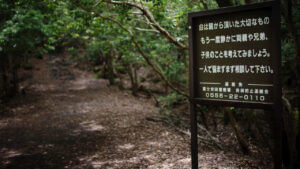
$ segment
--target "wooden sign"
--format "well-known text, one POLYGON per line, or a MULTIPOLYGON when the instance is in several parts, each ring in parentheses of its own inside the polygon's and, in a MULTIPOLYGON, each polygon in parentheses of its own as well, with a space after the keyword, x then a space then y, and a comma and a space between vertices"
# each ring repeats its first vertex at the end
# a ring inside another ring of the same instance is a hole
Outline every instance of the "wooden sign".
POLYGON ((281 101, 281 87, 279 75, 281 56, 280 33, 280 10, 279 1, 270 1, 256 4, 234 7, 222 8, 221 9, 189 13, 189 42, 190 64, 189 80, 190 84, 190 107, 191 129, 191 146, 192 168, 198 169, 197 115, 196 106, 198 104, 255 108, 260 108, 266 110, 271 110, 274 123, 274 148, 275 152, 274 159, 274 169, 282 169, 281 146, 281 133, 282 128, 281 115, 282 110, 281 101))
POLYGON ((189 14, 190 44, 190 73, 192 74, 190 80, 193 99, 205 104, 217 104, 230 106, 263 107, 271 107, 274 103, 274 98, 278 95, 277 90, 281 90, 278 78, 279 76, 280 54, 280 18, 274 2, 256 4, 238 7, 227 8, 223 8, 215 10, 192 13, 189 14))

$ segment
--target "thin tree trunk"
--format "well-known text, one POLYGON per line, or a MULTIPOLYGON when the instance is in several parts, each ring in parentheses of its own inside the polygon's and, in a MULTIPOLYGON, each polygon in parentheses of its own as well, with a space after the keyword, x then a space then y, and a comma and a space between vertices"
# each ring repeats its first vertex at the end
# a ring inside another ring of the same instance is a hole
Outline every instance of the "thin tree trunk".
MULTIPOLYGON (((274 140, 275 138, 274 132, 273 131, 275 123, 273 122, 275 121, 274 116, 273 116, 271 111, 264 110, 264 115, 267 120, 269 127, 271 135, 271 140, 274 140)), ((270 152, 272 156, 273 159, 275 159, 275 150, 273 145, 273 141, 270 146, 271 147, 270 151, 271 150, 270 152)))
POLYGON ((214 130, 218 129, 217 128, 217 123, 216 116, 216 112, 211 112, 210 111, 213 122, 214 126, 214 130))
POLYGON ((127 71, 130 79, 131 81, 131 87, 132 93, 135 97, 137 94, 137 88, 135 84, 135 82, 134 78, 135 80, 134 75, 132 65, 130 62, 127 67, 127 71))
POLYGON ((121 73, 117 70, 116 69, 116 73, 119 78, 119 84, 118 85, 119 89, 123 90, 124 88, 123 80, 122 77, 121 73))
POLYGON ((113 55, 109 54, 105 56, 107 57, 107 63, 108 73, 108 77, 110 85, 114 85, 114 76, 113 67, 112 63, 113 65, 112 60, 112 56, 113 55))
POLYGON ((119 78, 120 82, 119 80, 119 86, 118 84, 119 89, 123 90, 124 89, 124 85, 123 80, 120 73, 118 73, 119 78))
POLYGON ((283 100, 285 109, 284 110, 282 114, 284 131, 285 131, 287 139, 286 140, 287 148, 289 149, 288 154, 289 152, 289 162, 288 166, 292 169, 295 168, 296 162, 296 140, 296 133, 294 130, 294 116, 292 110, 291 105, 287 99, 283 96, 283 100))
POLYGON ((207 123, 207 119, 205 114, 204 111, 200 111, 201 119, 206 129, 208 130, 209 128, 207 123))
POLYGON ((15 96, 17 94, 18 90, 18 74, 17 76, 18 68, 18 63, 19 63, 18 59, 14 57, 11 55, 8 56, 9 66, 9 72, 8 72, 10 75, 8 81, 8 96, 11 97, 15 96))
POLYGON ((13 81, 12 91, 13 93, 11 94, 16 95, 17 94, 19 89, 17 88, 19 88, 18 77, 18 69, 16 65, 15 64, 13 69, 12 76, 12 83, 13 81))
POLYGON ((134 78, 134 87, 137 92, 139 84, 138 78, 139 80, 137 72, 137 65, 135 64, 133 64, 133 68, 134 78))
POLYGON ((3 98, 0 98, 1 99, 5 99, 5 98, 7 94, 7 77, 6 72, 7 68, 6 64, 7 65, 6 59, 5 61, 6 56, 2 56, 1 61, 1 67, 0 65, 1 71, 2 85, 0 89, 1 94, 0 96, 3 98))
POLYGON ((235 119, 231 110, 227 107, 226 109, 225 107, 225 110, 228 115, 230 122, 230 123, 233 128, 240 146, 243 153, 248 155, 249 154, 251 153, 249 147, 249 146, 246 140, 242 134, 240 129, 235 119))
POLYGON ((200 110, 200 106, 198 104, 196 107, 197 112, 200 112, 201 120, 203 124, 207 130, 209 129, 206 115, 207 114, 203 113, 205 112, 200 110))
POLYGON ((223 125, 225 126, 229 124, 229 119, 228 115, 225 110, 224 108, 223 110, 223 125))
POLYGON ((269 151, 270 152, 272 156, 274 156, 273 154, 273 150, 271 144, 269 142, 268 136, 267 138, 263 132, 263 129, 259 123, 255 114, 254 113, 253 119, 254 117, 254 124, 258 131, 262 140, 262 141, 265 145, 266 146, 268 147, 269 151))

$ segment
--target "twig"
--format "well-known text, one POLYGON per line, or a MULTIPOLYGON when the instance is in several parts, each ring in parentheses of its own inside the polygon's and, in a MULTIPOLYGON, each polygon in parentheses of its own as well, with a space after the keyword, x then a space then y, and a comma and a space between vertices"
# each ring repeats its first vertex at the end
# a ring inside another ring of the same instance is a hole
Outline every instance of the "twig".
MULTIPOLYGON (((181 129, 176 126, 171 122, 167 119, 161 118, 157 119, 151 118, 147 118, 147 120, 148 120, 156 122, 163 122, 173 127, 174 129, 180 133, 181 133, 190 137, 191 137, 190 131, 185 131, 181 129)), ((202 135, 201 137, 198 133, 197 136, 198 140, 203 143, 208 145, 215 146, 222 150, 224 148, 218 143, 217 143, 215 139, 211 135, 208 131, 206 131, 210 134, 208 134, 210 139, 204 138, 202 135)), ((198 127, 202 128, 201 129, 203 128, 199 125, 198 127)))
POLYGON ((134 29, 139 31, 146 32, 152 32, 159 33, 159 31, 152 29, 147 29, 136 27, 134 29))

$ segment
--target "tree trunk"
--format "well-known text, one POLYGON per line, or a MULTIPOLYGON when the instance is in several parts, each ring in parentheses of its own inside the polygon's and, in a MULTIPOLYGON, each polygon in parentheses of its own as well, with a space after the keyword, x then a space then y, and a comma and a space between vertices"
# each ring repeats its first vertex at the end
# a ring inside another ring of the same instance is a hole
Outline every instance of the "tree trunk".
POLYGON ((19 61, 17 57, 13 57, 13 55, 8 55, 9 68, 8 71, 9 76, 8 77, 7 96, 9 97, 13 97, 17 94, 18 90, 18 71, 19 61))
POLYGON ((204 112, 203 110, 202 112, 200 105, 197 105, 196 108, 197 112, 200 112, 200 118, 202 119, 200 119, 207 130, 209 129, 206 115, 204 112))
POLYGON ((204 125, 207 130, 209 129, 206 116, 204 112, 204 111, 199 110, 201 117, 201 119, 204 125))
POLYGON ((113 67, 112 63, 113 65, 112 60, 112 56, 113 55, 109 54, 107 56, 106 54, 107 60, 107 64, 108 74, 108 78, 110 85, 114 85, 114 76, 113 67))
MULTIPOLYGON (((269 141, 269 140, 268 136, 266 136, 262 127, 260 123, 259 125, 259 123, 255 114, 254 113, 253 119, 254 117, 254 124, 258 131, 262 141, 264 144, 264 145, 268 147, 270 154, 271 152, 272 157, 274 156, 273 149, 269 141)), ((269 124, 270 124, 269 121, 269 115, 267 119, 269 124)), ((266 114, 265 112, 265 118, 266 116, 267 112, 266 114)))
POLYGON ((214 108, 211 112, 209 112, 211 115, 211 117, 213 121, 214 126, 214 130, 218 129, 217 128, 217 124, 218 126, 216 116, 216 112, 214 112, 214 108))
POLYGON ((17 94, 19 89, 18 76, 18 70, 17 65, 14 65, 13 71, 12 74, 12 84, 13 82, 12 87, 12 93, 13 95, 17 94))
POLYGON ((1 80, 0 93, 1 91, 0 95, 0 99, 4 99, 2 100, 5 101, 5 98, 7 94, 7 64, 8 64, 5 59, 6 57, 7 56, 2 56, 1 61, 0 59, 1 63, 0 61, 1 65, 0 64, 1 73, 1 80))
POLYGON ((131 86, 132 94, 135 96, 137 96, 137 91, 138 89, 136 85, 135 80, 133 68, 132 64, 129 63, 127 66, 127 71, 131 81, 131 86))
POLYGON ((224 108, 223 113, 223 125, 225 126, 229 124, 229 119, 228 115, 225 110, 224 108))
POLYGON ((283 121, 284 133, 284 139, 282 144, 284 149, 283 148, 283 152, 286 154, 283 154, 284 160, 286 156, 287 157, 288 157, 285 164, 290 168, 292 169, 295 168, 296 158, 297 154, 296 156, 296 133, 294 130, 294 117, 291 106, 288 100, 284 97, 283 98, 284 104, 284 108, 282 116, 283 121))
POLYGON ((133 64, 133 68, 134 78, 134 88, 137 92, 139 84, 138 79, 137 68, 137 64, 133 64))
POLYGON ((247 142, 243 135, 242 136, 241 131, 235 119, 231 110, 229 110, 231 109, 227 107, 226 106, 225 111, 228 115, 230 122, 230 123, 233 128, 235 133, 240 146, 243 153, 248 155, 249 154, 251 153, 247 142))

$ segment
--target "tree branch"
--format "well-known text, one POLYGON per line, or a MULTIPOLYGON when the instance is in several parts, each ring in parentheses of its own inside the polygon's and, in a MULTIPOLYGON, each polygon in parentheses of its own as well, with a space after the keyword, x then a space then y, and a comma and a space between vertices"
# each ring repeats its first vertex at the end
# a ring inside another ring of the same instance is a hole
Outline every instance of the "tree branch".
POLYGON ((130 2, 108 0, 104 0, 101 2, 104 2, 117 5, 125 5, 133 7, 138 9, 143 12, 144 16, 148 19, 152 26, 159 31, 161 35, 162 35, 169 40, 169 42, 174 44, 179 47, 179 48, 183 50, 187 50, 188 48, 189 47, 179 42, 167 31, 156 22, 153 16, 153 15, 148 9, 141 5, 136 3, 130 2))
POLYGON ((160 76, 162 80, 163 80, 167 83, 169 87, 178 93, 186 97, 187 98, 189 98, 189 95, 183 91, 179 89, 172 84, 171 83, 163 73, 159 71, 156 67, 151 61, 149 58, 141 48, 140 44, 136 41, 135 37, 131 31, 127 29, 119 22, 111 18, 100 15, 98 16, 101 17, 101 18, 109 20, 115 23, 121 28, 125 31, 128 32, 131 37, 132 42, 134 43, 138 51, 145 60, 150 67, 160 76))
POLYGON ((200 1, 203 5, 205 10, 208 10, 208 6, 206 0, 200 0, 200 1))
POLYGON ((138 31, 145 32, 152 32, 159 33, 159 31, 152 29, 147 29, 136 27, 134 29, 138 31))

